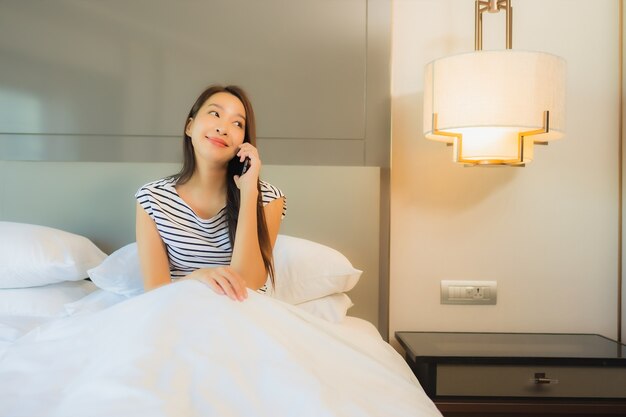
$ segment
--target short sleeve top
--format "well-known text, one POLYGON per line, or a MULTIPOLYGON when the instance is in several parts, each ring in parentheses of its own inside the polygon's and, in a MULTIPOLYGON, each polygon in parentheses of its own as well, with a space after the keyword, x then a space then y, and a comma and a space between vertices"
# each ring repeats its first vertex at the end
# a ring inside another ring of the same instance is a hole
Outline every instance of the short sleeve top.
MULTIPOLYGON (((225 207, 210 219, 200 218, 179 195, 175 187, 177 178, 168 177, 144 185, 136 192, 135 197, 140 205, 155 222, 159 233, 165 244, 169 261, 171 278, 175 279, 183 277, 199 268, 229 265, 231 260, 232 249, 229 237, 229 229, 225 207)), ((282 218, 286 213, 286 199, 282 191, 276 187, 264 181, 260 181, 262 202, 266 205, 277 198, 283 198, 282 218)))

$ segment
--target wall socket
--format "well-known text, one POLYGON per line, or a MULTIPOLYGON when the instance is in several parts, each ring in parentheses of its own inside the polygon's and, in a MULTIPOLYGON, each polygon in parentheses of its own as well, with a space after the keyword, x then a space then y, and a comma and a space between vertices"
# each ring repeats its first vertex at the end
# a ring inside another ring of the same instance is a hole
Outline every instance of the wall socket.
POLYGON ((441 280, 441 304, 474 305, 495 305, 497 301, 497 281, 480 281, 458 280, 441 280))

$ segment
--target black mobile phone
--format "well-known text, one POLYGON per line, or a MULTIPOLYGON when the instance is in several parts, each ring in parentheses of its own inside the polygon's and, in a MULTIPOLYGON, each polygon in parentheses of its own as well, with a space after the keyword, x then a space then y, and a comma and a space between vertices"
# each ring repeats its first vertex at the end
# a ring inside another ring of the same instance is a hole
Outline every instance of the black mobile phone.
POLYGON ((250 164, 250 159, 246 157, 242 165, 241 174, 239 175, 241 175, 245 174, 248 169, 250 164))
POLYGON ((238 156, 236 156, 230 161, 229 166, 229 172, 233 172, 233 175, 237 175, 242 176, 248 169, 250 165, 250 160, 249 158, 245 158, 243 162, 240 161, 238 156))

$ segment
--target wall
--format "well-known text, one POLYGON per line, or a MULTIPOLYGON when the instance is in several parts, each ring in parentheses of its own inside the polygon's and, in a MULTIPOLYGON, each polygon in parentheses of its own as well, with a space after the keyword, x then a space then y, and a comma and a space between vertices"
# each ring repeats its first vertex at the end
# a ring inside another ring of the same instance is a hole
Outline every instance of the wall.
MULTIPOLYGON (((587 0, 514 0, 513 48, 549 52, 564 57, 568 62, 566 138, 535 150, 535 160, 525 168, 464 168, 452 163, 451 148, 423 139, 422 130, 423 67, 428 62, 441 56, 473 50, 474 24, 474 2, 470 0, 394 0, 392 15, 392 132, 390 286, 390 334, 398 330, 538 332, 587 332, 617 337, 618 199, 619 90, 618 85, 618 1, 604 0, 591 8, 587 0), (466 306, 440 305, 440 281, 444 279, 498 280, 498 301, 496 306, 466 306)), ((504 48, 504 13, 484 16, 484 49, 504 48)))
POLYGON ((621 88, 620 106, 622 111, 621 118, 620 133, 622 138, 621 157, 622 155, 621 175, 621 205, 622 215, 621 222, 622 232, 621 251, 620 255, 622 260, 621 269, 621 279, 618 285, 618 291, 621 290, 621 298, 618 304, 618 309, 621 310, 621 332, 618 333, 618 339, 624 343, 626 336, 626 310, 625 306, 626 296, 626 285, 624 285, 624 266, 626 263, 626 250, 623 243, 623 237, 626 231, 626 227, 623 220, 626 216, 626 208, 624 205, 624 188, 626 172, 624 172, 624 167, 626 163, 626 156, 624 153, 624 126, 626 126, 626 110, 624 105, 626 102, 626 92, 624 88, 624 66, 624 60, 626 60, 626 44, 625 40, 626 36, 624 32, 624 19, 626 16, 626 10, 624 7, 624 0, 620 0, 621 16, 620 26, 621 46, 621 60, 620 64, 621 88))
POLYGON ((254 103, 259 141, 265 163, 312 165, 361 165, 389 167, 389 62, 390 0, 245 0, 186 2, 167 0, 135 0, 131 2, 104 2, 96 0, 6 0, 0 5, 0 159, 15 160, 173 162, 180 161, 180 139, 187 112, 199 93, 210 83, 243 85, 254 103))

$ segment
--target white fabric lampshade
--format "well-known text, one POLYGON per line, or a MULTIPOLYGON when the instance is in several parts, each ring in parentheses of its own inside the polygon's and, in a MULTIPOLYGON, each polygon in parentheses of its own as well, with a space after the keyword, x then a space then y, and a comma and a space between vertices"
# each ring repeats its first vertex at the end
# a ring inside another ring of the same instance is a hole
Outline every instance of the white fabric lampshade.
POLYGON ((549 132, 535 136, 527 136, 524 157, 525 162, 532 160, 532 147, 534 140, 545 141, 563 138, 565 127, 565 61, 557 56, 540 52, 504 50, 500 51, 477 51, 442 58, 427 64, 425 71, 424 106, 424 135, 429 139, 453 143, 455 138, 433 134, 433 113, 437 114, 437 130, 463 134, 463 150, 461 158, 474 161, 489 160, 510 160, 518 157, 518 133, 544 128, 544 112, 549 110, 549 132))

